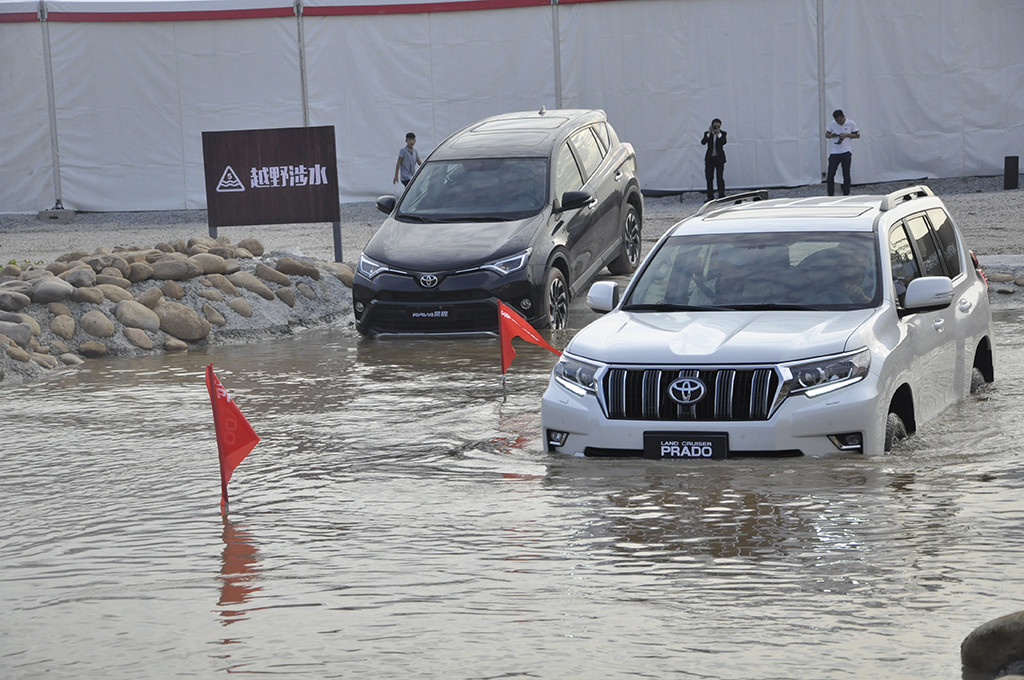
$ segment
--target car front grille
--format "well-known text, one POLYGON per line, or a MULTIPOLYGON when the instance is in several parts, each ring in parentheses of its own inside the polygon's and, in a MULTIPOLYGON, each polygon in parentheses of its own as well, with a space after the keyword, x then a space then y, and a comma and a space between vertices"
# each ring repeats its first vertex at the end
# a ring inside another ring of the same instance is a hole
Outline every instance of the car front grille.
POLYGON ((660 421, 758 421, 770 418, 779 399, 782 383, 778 371, 772 367, 695 369, 644 368, 610 368, 602 380, 603 396, 608 419, 660 421), (704 397, 690 406, 679 403, 670 396, 669 387, 680 378, 696 378, 706 387, 704 397))

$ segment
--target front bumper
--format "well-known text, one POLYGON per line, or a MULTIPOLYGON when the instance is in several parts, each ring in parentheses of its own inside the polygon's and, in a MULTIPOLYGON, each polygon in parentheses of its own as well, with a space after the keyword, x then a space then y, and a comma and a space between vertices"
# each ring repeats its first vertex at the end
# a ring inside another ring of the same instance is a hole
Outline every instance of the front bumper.
POLYGON ((543 317, 543 299, 540 291, 533 283, 526 269, 504 276, 480 270, 442 275, 436 287, 428 289, 420 285, 414 276, 390 273, 384 273, 371 280, 359 274, 353 280, 353 304, 357 330, 365 334, 496 334, 498 329, 498 316, 494 299, 500 300, 517 310, 529 323, 538 324, 543 317))
POLYGON ((727 433, 730 454, 797 454, 821 456, 843 451, 829 436, 860 434, 863 453, 880 454, 884 447, 885 414, 879 404, 885 403, 870 377, 851 386, 814 398, 799 395, 788 397, 770 419, 751 421, 687 421, 611 420, 606 418, 596 396, 591 394, 581 397, 567 390, 552 379, 543 397, 541 415, 543 435, 548 450, 579 456, 597 455, 643 456, 644 432, 727 433), (559 445, 555 443, 560 437, 564 438, 559 445))

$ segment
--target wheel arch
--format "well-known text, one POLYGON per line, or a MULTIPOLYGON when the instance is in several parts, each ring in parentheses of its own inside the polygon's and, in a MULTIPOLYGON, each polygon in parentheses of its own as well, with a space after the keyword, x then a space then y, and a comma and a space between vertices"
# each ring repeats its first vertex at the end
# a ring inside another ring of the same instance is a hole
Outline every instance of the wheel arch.
POLYGON ((972 368, 978 369, 982 374, 986 382, 990 383, 994 381, 994 366, 992 346, 990 338, 985 335, 980 341, 975 349, 974 358, 972 368))
POLYGON ((904 424, 908 435, 916 432, 916 423, 915 410, 912 390, 909 384, 903 383, 895 392, 890 402, 887 413, 895 413, 899 415, 904 424))

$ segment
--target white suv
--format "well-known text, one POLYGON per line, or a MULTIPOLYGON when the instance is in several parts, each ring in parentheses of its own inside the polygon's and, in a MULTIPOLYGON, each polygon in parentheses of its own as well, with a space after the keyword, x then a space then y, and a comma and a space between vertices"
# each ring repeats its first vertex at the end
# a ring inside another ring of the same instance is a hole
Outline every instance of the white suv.
POLYGON ((917 186, 885 195, 768 200, 767 192, 752 192, 710 202, 663 234, 619 299, 614 281, 595 282, 587 299, 592 309, 609 313, 581 330, 566 347, 542 399, 542 426, 547 449, 578 455, 645 456, 663 458, 720 458, 735 454, 771 453, 817 455, 839 452, 880 453, 983 383, 993 381, 993 343, 987 285, 944 205, 927 187, 917 186))

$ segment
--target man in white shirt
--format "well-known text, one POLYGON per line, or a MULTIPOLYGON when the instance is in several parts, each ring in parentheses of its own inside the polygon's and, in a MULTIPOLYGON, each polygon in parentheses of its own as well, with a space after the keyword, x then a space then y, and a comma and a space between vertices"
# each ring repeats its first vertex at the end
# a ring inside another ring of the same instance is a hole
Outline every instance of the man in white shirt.
POLYGON ((826 138, 831 140, 826 179, 828 195, 833 197, 835 189, 835 176, 838 166, 842 166, 843 176, 842 195, 849 195, 851 187, 851 177, 850 173, 852 154, 849 140, 860 138, 859 129, 854 121, 845 117, 844 112, 840 109, 833 111, 833 121, 828 123, 825 134, 826 138))

